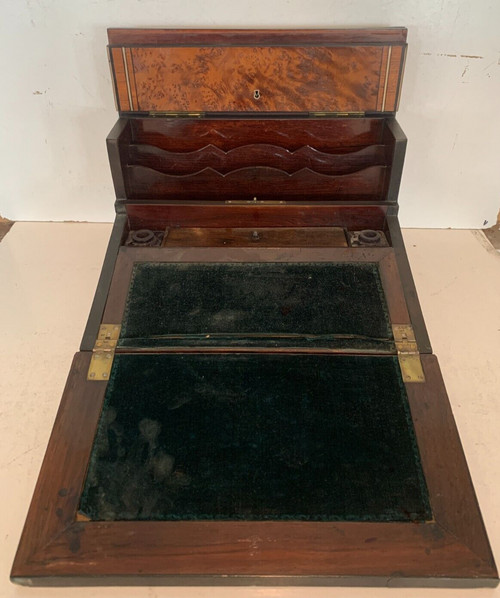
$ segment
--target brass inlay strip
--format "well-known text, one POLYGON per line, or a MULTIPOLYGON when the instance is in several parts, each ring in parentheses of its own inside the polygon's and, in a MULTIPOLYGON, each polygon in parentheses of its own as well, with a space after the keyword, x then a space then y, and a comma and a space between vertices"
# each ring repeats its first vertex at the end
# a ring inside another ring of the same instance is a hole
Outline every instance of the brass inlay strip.
POLYGON ((129 101, 130 110, 133 110, 132 94, 131 91, 127 60, 126 53, 126 48, 122 47, 122 52, 124 67, 125 76, 127 88, 127 92, 129 101))
POLYGON ((384 112, 385 111, 385 107, 387 91, 389 78, 390 64, 391 62, 392 46, 389 46, 388 49, 387 63, 383 94, 382 105, 381 111, 384 112))

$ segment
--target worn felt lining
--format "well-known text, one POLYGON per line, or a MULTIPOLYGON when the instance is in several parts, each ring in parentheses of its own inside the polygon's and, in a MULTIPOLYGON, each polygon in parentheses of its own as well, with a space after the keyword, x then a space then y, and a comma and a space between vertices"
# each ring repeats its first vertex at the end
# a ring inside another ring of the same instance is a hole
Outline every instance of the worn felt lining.
POLYGON ((126 303, 119 346, 125 348, 154 348, 184 346, 330 347, 348 351, 395 352, 388 311, 377 263, 145 263, 135 264, 126 303))
POLYGON ((79 509, 93 520, 295 520, 318 521, 420 521, 432 518, 405 389, 396 356, 339 356, 312 354, 116 354, 112 369, 79 509))

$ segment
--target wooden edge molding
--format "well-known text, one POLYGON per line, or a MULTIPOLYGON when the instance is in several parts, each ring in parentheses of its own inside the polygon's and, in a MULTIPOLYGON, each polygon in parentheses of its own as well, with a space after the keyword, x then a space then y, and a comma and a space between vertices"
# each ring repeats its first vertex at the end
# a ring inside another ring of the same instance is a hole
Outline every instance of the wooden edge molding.
POLYGON ((109 45, 156 45, 165 44, 188 45, 223 45, 248 44, 253 45, 309 43, 307 44, 343 43, 405 44, 407 37, 407 29, 403 27, 390 27, 386 28, 321 29, 263 29, 259 30, 241 29, 161 29, 108 28, 107 32, 109 45))

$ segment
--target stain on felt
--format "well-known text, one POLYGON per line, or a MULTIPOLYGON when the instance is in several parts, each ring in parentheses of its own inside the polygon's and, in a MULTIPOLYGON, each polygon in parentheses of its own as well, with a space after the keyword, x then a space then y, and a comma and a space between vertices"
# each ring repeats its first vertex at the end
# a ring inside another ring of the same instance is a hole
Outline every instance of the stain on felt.
POLYGON ((123 320, 119 346, 126 348, 182 346, 259 346, 264 347, 311 346, 384 352, 393 351, 391 326, 377 263, 188 263, 139 263, 134 267, 123 320))
POLYGON ((432 518, 404 385, 396 356, 355 356, 258 354, 150 354, 136 355, 118 354, 115 358, 79 509, 93 520, 194 520, 420 521, 432 518))

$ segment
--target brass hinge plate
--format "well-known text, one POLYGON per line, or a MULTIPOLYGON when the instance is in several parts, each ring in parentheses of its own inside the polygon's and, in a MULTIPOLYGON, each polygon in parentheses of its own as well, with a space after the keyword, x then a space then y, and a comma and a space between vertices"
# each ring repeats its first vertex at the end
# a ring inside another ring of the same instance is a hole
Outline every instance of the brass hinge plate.
POLYGON ((109 378, 114 355, 121 329, 121 326, 116 324, 101 324, 98 335, 95 343, 91 360, 88 372, 87 379, 93 381, 107 381, 109 378))
POLYGON ((425 382, 425 376, 423 370, 419 352, 412 326, 407 324, 396 324, 392 326, 394 339, 396 347, 403 380, 404 382, 419 383, 425 382))

